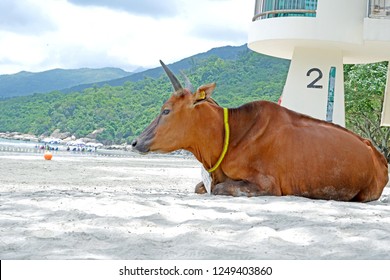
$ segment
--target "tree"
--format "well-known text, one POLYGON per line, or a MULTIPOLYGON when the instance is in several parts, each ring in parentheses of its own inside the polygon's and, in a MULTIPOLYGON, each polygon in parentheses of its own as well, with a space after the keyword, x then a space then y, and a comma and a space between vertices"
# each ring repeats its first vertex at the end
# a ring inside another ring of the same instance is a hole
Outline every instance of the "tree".
POLYGON ((380 127, 382 107, 386 82, 387 66, 387 62, 362 65, 346 65, 344 70, 345 74, 345 95, 346 123, 347 127, 362 136, 369 139, 386 157, 390 163, 390 151, 389 147, 390 141, 390 127, 380 127))

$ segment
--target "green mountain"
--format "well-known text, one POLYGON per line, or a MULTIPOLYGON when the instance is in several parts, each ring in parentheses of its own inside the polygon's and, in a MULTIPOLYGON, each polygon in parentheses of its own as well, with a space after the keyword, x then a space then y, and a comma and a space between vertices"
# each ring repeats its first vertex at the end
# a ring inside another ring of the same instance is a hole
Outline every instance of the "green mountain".
MULTIPOLYGON (((199 62, 211 56, 215 56, 224 60, 236 60, 242 52, 248 51, 247 45, 240 46, 229 46, 214 48, 206 52, 202 53, 186 58, 174 63, 170 64, 170 69, 174 72, 178 73, 181 71, 187 70, 193 68, 199 62)), ((64 88, 60 91, 67 93, 77 91, 81 91, 88 88, 93 87, 100 87, 105 85, 116 86, 120 86, 128 82, 136 82, 148 77, 151 78, 157 78, 163 74, 163 71, 161 67, 150 69, 140 72, 124 77, 119 78, 108 81, 104 81, 95 83, 82 84, 66 89, 64 88)))
MULTIPOLYGON (((162 104, 172 94, 172 86, 160 67, 133 75, 124 79, 107 82, 101 87, 96 85, 80 91, 71 92, 67 94, 57 91, 45 94, 35 94, 31 96, 17 97, 4 100, 0 100, 0 132, 15 131, 37 135, 49 134, 58 128, 61 132, 68 132, 78 137, 83 137, 98 129, 103 130, 96 138, 106 144, 129 142, 144 129, 151 120, 156 117, 162 104), (127 79, 131 77, 136 80, 127 79)), ((179 70, 183 70, 192 82, 195 88, 206 83, 217 82, 217 88, 212 97, 223 106, 234 107, 253 100, 263 99, 276 101, 281 94, 288 71, 289 61, 262 55, 251 51, 246 46, 217 48, 207 53, 182 60, 169 66, 177 75, 182 80, 179 70)))
POLYGON ((120 78, 130 75, 130 73, 118 68, 114 68, 92 69, 85 68, 81 69, 71 70, 57 69, 36 73, 23 71, 12 75, 0 75, 0 98, 7 98, 17 96, 22 96, 31 95, 35 93, 44 93, 52 91, 75 86, 80 84, 93 83, 120 78))

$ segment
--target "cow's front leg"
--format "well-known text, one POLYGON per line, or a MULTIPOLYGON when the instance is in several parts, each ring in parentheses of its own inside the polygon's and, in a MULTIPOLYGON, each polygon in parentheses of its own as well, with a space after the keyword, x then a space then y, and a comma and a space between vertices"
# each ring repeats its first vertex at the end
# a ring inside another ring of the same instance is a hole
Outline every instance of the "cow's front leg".
POLYGON ((207 191, 205 187, 203 182, 201 182, 197 184, 195 188, 195 193, 198 194, 203 194, 207 193, 207 191))
POLYGON ((218 184, 212 189, 212 193, 215 195, 219 195, 238 196, 247 196, 247 197, 267 195, 275 195, 275 194, 263 189, 259 186, 255 184, 249 182, 243 181, 234 181, 230 180, 218 184))

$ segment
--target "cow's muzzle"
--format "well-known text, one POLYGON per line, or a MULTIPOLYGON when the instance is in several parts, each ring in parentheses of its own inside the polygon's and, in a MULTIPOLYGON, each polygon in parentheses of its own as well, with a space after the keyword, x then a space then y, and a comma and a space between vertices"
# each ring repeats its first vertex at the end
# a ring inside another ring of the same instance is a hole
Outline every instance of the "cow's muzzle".
POLYGON ((131 144, 132 148, 132 150, 138 152, 142 154, 145 154, 149 152, 149 145, 148 145, 143 141, 138 140, 140 139, 134 139, 131 144))

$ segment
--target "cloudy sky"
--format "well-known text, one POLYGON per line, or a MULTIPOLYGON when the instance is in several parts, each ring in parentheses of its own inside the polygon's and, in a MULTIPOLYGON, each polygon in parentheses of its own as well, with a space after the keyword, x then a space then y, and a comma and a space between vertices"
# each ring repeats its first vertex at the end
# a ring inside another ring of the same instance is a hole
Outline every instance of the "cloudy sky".
POLYGON ((253 14, 254 0, 0 0, 0 74, 10 74, 22 71, 36 72, 56 68, 71 69, 85 67, 95 68, 106 67, 118 67, 130 71, 140 66, 148 68, 158 66, 158 60, 162 58, 167 64, 218 46, 246 44, 248 28, 253 14))

